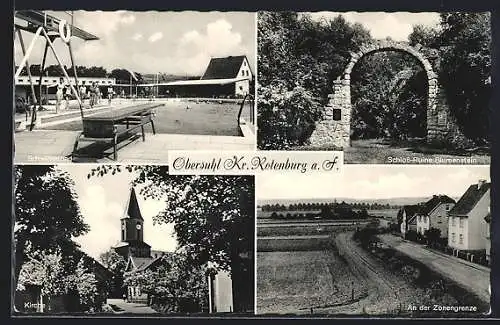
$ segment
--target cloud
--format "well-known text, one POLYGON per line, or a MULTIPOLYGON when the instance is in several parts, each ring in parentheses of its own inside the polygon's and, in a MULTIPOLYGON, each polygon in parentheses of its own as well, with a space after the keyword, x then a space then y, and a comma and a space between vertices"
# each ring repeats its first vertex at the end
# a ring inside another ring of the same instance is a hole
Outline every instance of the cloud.
POLYGON ((193 74, 201 74, 206 67, 211 57, 246 54, 242 44, 242 38, 241 34, 232 30, 233 26, 226 19, 218 19, 218 20, 208 23, 204 32, 193 30, 187 32, 182 35, 179 41, 179 46, 177 50, 176 57, 180 59, 182 64, 187 72, 193 74))
POLYGON ((138 41, 142 39, 143 37, 144 36, 140 33, 135 33, 132 37, 132 38, 134 41, 138 41))
POLYGON ((120 22, 124 24, 131 24, 135 22, 136 18, 134 15, 128 14, 130 15, 123 15, 121 18, 120 22))
POLYGON ((92 185, 85 188, 84 193, 80 193, 78 201, 84 221, 90 226, 90 231, 86 234, 75 239, 82 247, 82 249, 90 255, 96 258, 102 253, 108 250, 120 240, 120 226, 119 219, 123 213, 121 203, 115 201, 111 201, 108 196, 104 187, 100 185, 92 185))
POLYGON ((148 41, 152 43, 156 42, 162 39, 163 37, 163 33, 161 32, 157 32, 153 33, 153 34, 149 36, 148 41))

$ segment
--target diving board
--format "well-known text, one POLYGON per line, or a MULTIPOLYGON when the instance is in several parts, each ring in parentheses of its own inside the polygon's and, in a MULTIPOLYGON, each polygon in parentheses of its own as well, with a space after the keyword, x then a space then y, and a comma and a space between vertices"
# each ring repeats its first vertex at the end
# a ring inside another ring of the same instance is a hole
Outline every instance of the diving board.
MULTIPOLYGON (((28 31, 35 32, 39 26, 44 26, 48 31, 53 32, 59 32, 59 25, 62 19, 56 17, 48 14, 42 11, 32 10, 23 10, 15 12, 15 17, 24 20, 29 24, 26 26, 16 26, 28 31)), ((95 40, 99 40, 99 38, 92 34, 77 27, 72 25, 71 28, 71 35, 77 37, 86 41, 95 40)))

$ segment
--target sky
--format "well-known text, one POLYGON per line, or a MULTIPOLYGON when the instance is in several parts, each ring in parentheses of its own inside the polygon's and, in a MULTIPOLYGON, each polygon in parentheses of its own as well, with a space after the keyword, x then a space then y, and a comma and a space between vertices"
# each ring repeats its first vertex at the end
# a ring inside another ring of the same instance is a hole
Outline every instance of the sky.
POLYGON ((364 165, 344 165, 340 173, 324 174, 277 174, 261 177, 257 174, 256 185, 256 195, 258 200, 285 199, 333 198, 338 197, 357 199, 382 199, 404 197, 429 197, 436 194, 443 194, 453 197, 461 197, 470 185, 477 183, 479 179, 490 180, 490 166, 452 166, 448 165, 420 166, 411 165, 395 166, 373 165, 368 168, 364 165))
POLYGON ((384 12, 315 12, 310 15, 316 20, 320 20, 324 18, 328 19, 332 19, 340 14, 350 23, 359 23, 369 30, 372 37, 378 39, 384 39, 390 37, 396 41, 407 41, 409 35, 413 29, 413 25, 419 24, 431 27, 435 27, 439 22, 439 13, 427 12, 416 13, 404 12, 396 12, 392 13, 384 12))
MULTIPOLYGON (((155 11, 143 12, 121 11, 75 11, 74 16, 74 25, 98 36, 99 40, 85 42, 76 38, 71 39, 76 65, 103 66, 109 71, 115 68, 125 68, 142 73, 163 73, 181 75, 202 75, 212 57, 246 54, 254 69, 256 53, 255 14, 242 12, 159 12, 155 11)), ((69 52, 61 39, 54 41, 58 55, 67 66, 71 66, 69 52)), ((41 64, 44 43, 41 38, 37 42, 30 60, 30 64, 41 64)), ((20 63, 23 55, 18 40, 14 41, 16 63, 20 63)), ((32 34, 23 32, 24 43, 27 49, 33 37, 32 34)), ((57 17, 69 21, 69 16, 63 12, 47 12, 57 17)), ((57 64, 51 52, 47 64, 57 64)))
MULTIPOLYGON (((87 165, 60 165, 58 169, 68 172, 75 183, 75 189, 84 222, 89 225, 90 230, 86 235, 75 238, 76 242, 80 244, 83 251, 97 259, 101 253, 108 251, 111 247, 120 242, 121 232, 120 219, 124 214, 131 187, 130 183, 135 175, 126 171, 111 175, 106 175, 102 177, 96 177, 86 178, 89 172, 96 165, 87 165)), ((153 225, 152 218, 165 208, 165 201, 158 201, 150 198, 146 199, 140 195, 139 188, 135 188, 140 209, 144 220, 144 241, 152 246, 152 250, 174 251, 177 244, 172 224, 153 225)))

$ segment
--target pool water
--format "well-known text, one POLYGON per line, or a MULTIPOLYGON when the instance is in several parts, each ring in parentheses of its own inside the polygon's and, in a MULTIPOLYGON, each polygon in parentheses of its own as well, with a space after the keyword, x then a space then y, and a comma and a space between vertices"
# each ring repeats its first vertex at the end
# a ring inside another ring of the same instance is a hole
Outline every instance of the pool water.
MULTIPOLYGON (((203 102, 199 103, 193 102, 171 102, 165 101, 163 106, 157 108, 154 120, 156 132, 166 134, 216 135, 233 136, 241 136, 237 120, 240 107, 240 103, 222 103, 222 104, 210 102, 209 103, 203 102)), ((82 122, 79 120, 55 125, 46 128, 58 130, 66 130, 77 131, 82 130, 82 122)), ((250 104, 246 103, 241 115, 247 122, 250 118, 250 110, 253 109, 250 104)))

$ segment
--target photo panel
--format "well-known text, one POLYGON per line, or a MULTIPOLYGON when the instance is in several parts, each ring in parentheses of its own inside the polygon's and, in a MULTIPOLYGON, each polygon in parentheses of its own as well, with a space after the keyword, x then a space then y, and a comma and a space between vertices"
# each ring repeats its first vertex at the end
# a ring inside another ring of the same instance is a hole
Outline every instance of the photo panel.
POLYGON ((12 310, 14 316, 72 316, 141 317, 237 317, 254 315, 255 285, 254 265, 255 223, 254 176, 221 176, 169 175, 167 166, 67 164, 63 165, 15 165, 15 216, 12 237, 15 248, 12 282, 12 310))
POLYGON ((14 12, 14 84, 15 163, 58 163, 79 162, 102 163, 116 162, 139 163, 166 163, 168 150, 254 150, 256 145, 255 97, 256 45, 256 14, 251 12, 141 11, 83 11, 19 10, 14 12))
POLYGON ((477 165, 490 163, 490 145, 488 116, 491 90, 491 17, 490 12, 258 12, 258 29, 258 146, 259 150, 343 150, 346 164, 446 164, 477 165))
POLYGON ((327 182, 323 176, 279 175, 262 178, 257 176, 257 314, 267 316, 386 317, 420 318, 425 317, 477 318, 486 317, 490 309, 491 221, 489 168, 484 166, 465 167, 459 166, 350 166, 345 167, 342 173, 331 175, 327 182))

